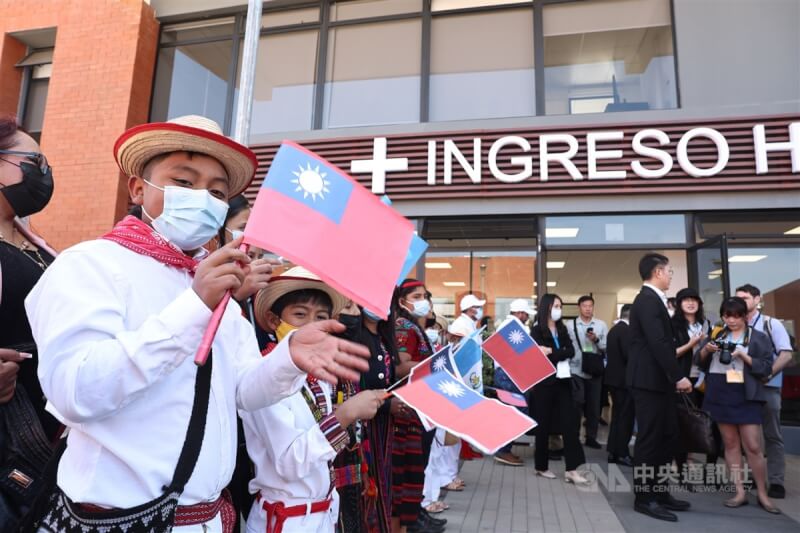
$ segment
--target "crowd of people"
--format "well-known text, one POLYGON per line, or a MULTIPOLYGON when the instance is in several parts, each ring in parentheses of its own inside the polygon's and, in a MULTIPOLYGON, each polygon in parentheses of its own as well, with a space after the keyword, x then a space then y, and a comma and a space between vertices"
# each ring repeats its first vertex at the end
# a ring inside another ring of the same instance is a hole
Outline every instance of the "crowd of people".
MULTIPOLYGON (((121 134, 113 153, 127 179, 132 211, 106 234, 58 253, 32 230, 26 218, 45 209, 54 191, 53 172, 37 143, 10 119, 0 119, 0 374, 2 478, 0 485, 0 530, 56 532, 143 531, 234 532, 242 520, 248 533, 309 531, 440 533, 446 529, 442 491, 464 491, 464 481, 458 477, 459 459, 474 453, 470 446, 441 428, 428 428, 415 411, 385 392, 437 350, 474 334, 484 318, 485 301, 470 293, 457 302, 460 314, 452 323, 433 312, 432 295, 421 280, 407 278, 395 288, 388 319, 355 304, 301 265, 276 273, 280 262, 240 246, 251 207, 242 194, 256 173, 255 154, 223 136, 218 125, 201 117, 183 117, 167 123, 140 125, 121 134), (196 366, 193 359, 213 312, 228 292, 232 293, 205 365, 196 366)), ((636 510, 668 521, 690 505, 673 497, 658 476, 646 476, 646 469, 688 462, 676 428, 677 392, 688 393, 713 416, 737 493, 724 504, 733 508, 746 504, 741 449, 753 473, 761 507, 777 513, 769 498, 783 497, 783 452, 779 420, 781 371, 791 358, 790 338, 779 321, 759 313, 759 289, 747 284, 720 307, 721 326, 707 320, 700 296, 690 288, 678 292, 673 317, 666 306, 671 273, 666 257, 649 253, 639 265, 645 287, 612 328, 594 316, 594 298, 582 296, 576 320, 564 321, 562 300, 556 294, 544 294, 535 312, 526 299, 513 301, 507 319, 525 324, 557 372, 529 391, 525 411, 535 419, 535 473, 545 479, 556 479, 548 461, 563 454, 566 483, 591 484, 580 468, 586 461, 583 447, 601 448, 597 438, 606 391, 610 391, 612 411, 608 443, 609 462, 636 467, 636 510), (633 456, 628 446, 636 423, 636 440, 633 456), (560 435, 561 449, 550 449, 554 435, 560 435), (766 465, 760 443, 762 428, 766 444, 766 465)), ((509 467, 525 464, 508 443, 494 458, 509 467)), ((494 366, 494 387, 516 391, 504 369, 494 366)))

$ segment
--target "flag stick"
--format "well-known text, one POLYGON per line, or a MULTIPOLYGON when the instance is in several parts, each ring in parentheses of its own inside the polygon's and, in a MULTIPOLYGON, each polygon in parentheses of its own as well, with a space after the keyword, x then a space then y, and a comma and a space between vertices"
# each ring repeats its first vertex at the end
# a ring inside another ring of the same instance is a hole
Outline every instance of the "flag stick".
MULTIPOLYGON (((228 303, 232 295, 231 291, 227 290, 214 310, 208 325, 204 333, 197 351, 195 357, 194 361, 197 366, 202 366, 206 363, 213 341, 218 329, 228 303)), ((243 242, 239 249, 245 253, 249 250, 250 245, 243 242)))

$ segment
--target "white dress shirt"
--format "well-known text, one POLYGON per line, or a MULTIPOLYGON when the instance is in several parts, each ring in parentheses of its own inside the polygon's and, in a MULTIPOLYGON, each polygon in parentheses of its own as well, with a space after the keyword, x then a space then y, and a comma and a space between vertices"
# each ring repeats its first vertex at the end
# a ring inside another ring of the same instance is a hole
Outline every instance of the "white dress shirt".
POLYGON ((665 307, 668 307, 668 299, 666 293, 657 287, 649 283, 643 283, 643 286, 651 289, 656 292, 656 293, 660 298, 665 307))
MULTIPOLYGON (((329 463, 336 457, 337 453, 321 430, 303 394, 298 392, 275 404, 256 411, 241 412, 248 453, 255 467, 255 478, 249 482, 250 493, 259 494, 270 503, 282 502, 287 507, 309 504, 327 499, 331 488, 331 472, 329 463)), ((334 489, 331 494, 333 503, 327 512, 314 513, 304 517, 287 518, 283 528, 284 533, 295 531, 333 531, 338 515, 338 495, 334 489)), ((255 501, 247 522, 247 531, 264 533, 266 525, 266 514, 260 503, 255 501)), ((319 382, 327 402, 325 415, 332 413, 331 388, 327 383, 319 382)), ((266 359, 273 356, 273 351, 266 359)))
POLYGON ((582 352, 592 352, 605 351, 607 342, 608 326, 604 321, 594 317, 593 316, 587 324, 579 315, 575 320, 565 324, 566 326, 575 351, 574 357, 569 362, 572 374, 577 375, 585 379, 590 379, 593 377, 582 371, 582 352), (597 343, 592 342, 587 335, 588 328, 593 328, 593 332, 597 338, 597 343), (577 329, 578 336, 576 338, 575 331, 577 329))
POLYGON ((455 319, 451 325, 454 330, 460 327, 469 334, 474 333, 477 329, 476 322, 473 318, 463 313, 455 319))
MULTIPOLYGON (((191 288, 192 278, 186 271, 173 268, 105 239, 81 243, 63 252, 43 275, 26 300, 26 308, 39 352, 38 375, 48 402, 48 410, 69 427, 68 445, 58 468, 58 486, 74 501, 107 507, 130 508, 162 495, 162 487, 171 481, 188 425, 193 402, 196 368, 193 358, 212 312, 191 288)), ((278 346, 267 359, 260 356, 253 330, 233 301, 227 308, 213 344, 213 370, 205 434, 196 467, 179 501, 182 506, 216 499, 231 479, 236 455, 236 409, 257 410, 299 390, 306 377, 290 360, 287 341, 278 346)))

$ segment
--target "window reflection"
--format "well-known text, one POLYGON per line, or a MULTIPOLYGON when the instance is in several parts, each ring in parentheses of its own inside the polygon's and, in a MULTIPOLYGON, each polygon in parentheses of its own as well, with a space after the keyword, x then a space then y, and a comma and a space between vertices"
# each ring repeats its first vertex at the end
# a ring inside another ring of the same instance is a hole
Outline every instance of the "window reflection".
POLYGON ((545 232, 547 246, 560 245, 569 246, 573 245, 600 244, 610 245, 619 244, 681 244, 686 242, 685 216, 681 214, 667 214, 663 215, 614 215, 547 217, 545 232))
POLYGON ((534 78, 533 21, 530 8, 468 15, 460 15, 433 18, 431 38, 430 119, 434 121, 499 117, 526 116, 535 115, 534 78))
POLYGON ((582 113, 677 108, 677 97, 669 0, 593 0, 591 1, 549 5, 544 8, 544 25, 546 106, 546 114, 582 113))

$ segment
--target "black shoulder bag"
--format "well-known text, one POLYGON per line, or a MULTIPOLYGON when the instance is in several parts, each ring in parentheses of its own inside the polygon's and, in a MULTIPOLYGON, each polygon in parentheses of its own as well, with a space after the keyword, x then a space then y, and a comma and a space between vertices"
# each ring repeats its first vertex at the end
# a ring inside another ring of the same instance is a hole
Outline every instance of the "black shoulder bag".
MULTIPOLYGON (((581 351, 582 357, 581 370, 585 373, 593 377, 603 376, 605 370, 603 354, 594 352, 581 351)), ((573 328, 576 340, 580 346, 581 343, 577 328, 577 318, 573 323, 573 328)))
MULTIPOLYGON (((150 531, 155 532, 168 532, 172 531, 179 498, 194 470, 200 451, 204 435, 209 401, 212 364, 212 359, 210 355, 206 364, 198 369, 195 384, 195 393, 191 415, 184 442, 171 483, 163 488, 163 494, 155 499, 135 507, 126 509, 114 509, 96 512, 87 512, 68 498, 57 486, 47 496, 38 517, 29 517, 21 530, 24 533, 43 531, 54 533, 124 533, 150 531)), ((31 514, 37 514, 35 508, 31 514)))

